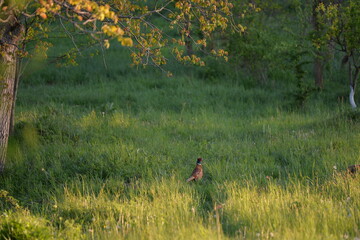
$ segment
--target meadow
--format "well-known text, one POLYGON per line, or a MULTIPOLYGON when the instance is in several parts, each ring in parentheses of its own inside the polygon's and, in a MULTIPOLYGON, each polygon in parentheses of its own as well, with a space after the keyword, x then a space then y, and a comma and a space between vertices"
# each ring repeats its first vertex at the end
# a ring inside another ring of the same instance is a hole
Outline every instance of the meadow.
POLYGON ((125 53, 120 47, 106 52, 107 66, 105 70, 102 55, 91 58, 81 58, 79 66, 59 68, 50 64, 30 64, 23 76, 17 100, 15 134, 10 140, 6 171, 0 178, 0 239, 360 239, 360 177, 346 174, 346 166, 359 163, 360 126, 358 112, 349 109, 346 98, 348 89, 346 85, 333 81, 322 92, 312 96, 301 109, 292 107, 295 84, 291 79, 260 84, 243 74, 214 74, 211 68, 200 69, 169 64, 175 76, 169 79, 160 71, 153 68, 137 69, 129 67, 129 60, 117 57, 125 53), (198 182, 186 183, 198 157, 204 158, 204 178, 198 182))

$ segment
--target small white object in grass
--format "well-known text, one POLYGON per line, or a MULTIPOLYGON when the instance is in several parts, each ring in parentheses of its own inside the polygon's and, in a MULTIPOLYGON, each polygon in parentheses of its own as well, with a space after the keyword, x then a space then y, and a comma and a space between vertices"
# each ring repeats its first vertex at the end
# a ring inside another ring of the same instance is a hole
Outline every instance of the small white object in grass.
POLYGON ((333 167, 334 170, 337 170, 337 166, 335 164, 333 167))

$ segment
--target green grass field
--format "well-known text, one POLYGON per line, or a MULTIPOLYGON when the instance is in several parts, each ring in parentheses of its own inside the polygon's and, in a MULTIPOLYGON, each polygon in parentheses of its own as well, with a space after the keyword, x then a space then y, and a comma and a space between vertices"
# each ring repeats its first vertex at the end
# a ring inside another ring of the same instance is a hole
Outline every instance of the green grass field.
MULTIPOLYGON (((101 56, 83 60, 78 67, 57 68, 51 65, 38 66, 27 70, 24 75, 18 97, 16 116, 16 131, 10 141, 6 173, 0 177, 0 206, 2 211, 0 223, 0 239, 58 239, 307 239, 360 239, 360 176, 348 176, 345 170, 348 165, 359 163, 360 127, 358 113, 349 110, 346 102, 338 101, 338 95, 347 95, 347 86, 329 82, 327 89, 320 93, 321 97, 313 96, 302 109, 291 108, 291 93, 294 84, 286 81, 270 82, 257 86, 248 79, 220 76, 210 79, 201 76, 201 70, 182 67, 173 78, 167 78, 160 72, 151 68, 137 71, 129 67, 129 62, 117 58, 117 50, 107 54, 108 70, 104 69, 101 56), (185 183, 195 165, 197 156, 204 159, 204 178, 199 182, 185 183)), ((176 66, 170 66, 175 72, 176 66)))

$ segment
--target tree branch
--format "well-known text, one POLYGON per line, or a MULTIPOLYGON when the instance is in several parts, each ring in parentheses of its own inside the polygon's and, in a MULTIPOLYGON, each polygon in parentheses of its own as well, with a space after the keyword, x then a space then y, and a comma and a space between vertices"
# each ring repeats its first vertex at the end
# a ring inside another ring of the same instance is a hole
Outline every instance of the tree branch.
POLYGON ((71 34, 66 28, 61 19, 60 17, 59 19, 61 24, 65 32, 71 40, 74 46, 77 50, 80 55, 81 55, 81 53, 75 41, 73 36, 71 34))

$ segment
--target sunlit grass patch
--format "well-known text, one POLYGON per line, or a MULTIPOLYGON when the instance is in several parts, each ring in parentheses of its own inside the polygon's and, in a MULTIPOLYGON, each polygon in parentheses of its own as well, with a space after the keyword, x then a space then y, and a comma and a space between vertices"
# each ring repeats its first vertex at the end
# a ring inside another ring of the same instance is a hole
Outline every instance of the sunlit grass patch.
POLYGON ((267 239, 273 237, 277 239, 339 239, 345 236, 350 236, 354 237, 359 235, 359 229, 356 223, 359 219, 360 215, 359 208, 359 191, 355 188, 353 194, 345 190, 359 183, 359 178, 355 179, 342 176, 336 176, 335 180, 330 180, 323 185, 309 184, 305 184, 298 182, 290 183, 285 186, 277 185, 276 182, 269 182, 266 188, 259 188, 251 184, 248 186, 241 186, 235 182, 226 184, 227 198, 224 209, 223 218, 223 225, 224 231, 234 236, 249 238, 254 238, 259 237, 267 239), (333 187, 341 189, 346 192, 340 199, 337 192, 325 190, 333 187))
POLYGON ((167 239, 170 235, 172 239, 182 239, 187 238, 194 239, 201 237, 208 239, 215 239, 217 234, 215 229, 204 220, 201 206, 201 202, 198 195, 192 187, 174 178, 162 179, 148 183, 134 180, 134 182, 126 183, 119 181, 118 184, 125 184, 125 188, 129 188, 126 192, 108 192, 106 182, 101 189, 94 190, 83 182, 80 181, 71 186, 65 188, 63 198, 56 201, 55 218, 62 219, 72 219, 81 224, 89 237, 101 238, 101 239, 109 237, 114 238, 124 237, 128 239, 167 239))
POLYGON ((115 127, 123 127, 125 128, 130 126, 133 120, 127 115, 121 112, 115 112, 111 117, 110 123, 109 121, 110 126, 115 127))
POLYGON ((99 121, 98 117, 95 111, 91 111, 89 114, 81 118, 79 122, 79 125, 84 128, 95 127, 96 129, 97 125, 98 127, 99 121))

